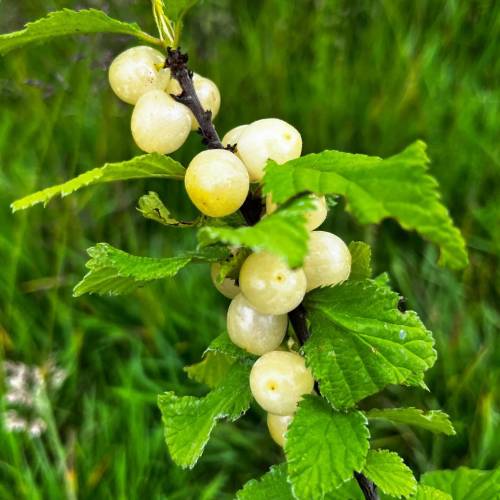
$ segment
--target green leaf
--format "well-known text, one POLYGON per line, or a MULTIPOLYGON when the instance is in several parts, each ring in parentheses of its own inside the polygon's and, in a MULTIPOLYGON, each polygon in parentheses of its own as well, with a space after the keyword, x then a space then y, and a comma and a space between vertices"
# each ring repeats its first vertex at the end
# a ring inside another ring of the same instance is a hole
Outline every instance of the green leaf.
POLYGON ((46 41, 52 38, 69 35, 76 35, 96 33, 110 33, 131 35, 148 43, 159 45, 160 40, 142 31, 136 23, 127 23, 112 18, 102 11, 93 9, 75 11, 68 9, 64 9, 52 12, 45 17, 27 24, 24 29, 11 33, 0 35, 0 56, 14 49, 33 43, 46 41))
POLYGON ((320 386, 321 393, 336 408, 345 408, 353 406, 361 399, 379 391, 389 384, 422 385, 425 371, 433 365, 436 359, 432 336, 413 311, 400 312, 397 307, 399 297, 386 286, 371 280, 358 281, 348 281, 338 286, 316 290, 306 296, 305 305, 311 326, 311 336, 304 346, 306 360, 320 386))
POLYGON ((411 496, 411 500, 453 500, 449 494, 435 488, 429 486, 418 484, 417 486, 417 490, 416 494, 411 496))
POLYGON ((239 362, 246 361, 253 364, 257 357, 251 354, 237 346, 231 341, 227 333, 225 332, 220 335, 213 340, 208 347, 204 353, 214 352, 222 354, 232 358, 239 361, 239 362))
POLYGON ((232 228, 228 227, 203 227, 198 234, 200 244, 204 246, 219 242, 248 247, 255 251, 268 251, 283 258, 291 268, 300 267, 307 253, 309 233, 306 227, 306 212, 314 208, 314 204, 310 196, 302 196, 293 199, 283 205, 276 211, 260 220, 256 225, 249 227, 232 228))
POLYGON ((251 252, 249 249, 244 248, 240 248, 226 260, 220 263, 220 269, 218 275, 216 276, 216 280, 219 284, 223 282, 226 277, 233 279, 238 279, 240 270, 242 265, 251 252))
POLYGON ((184 370, 187 374, 189 378, 196 381, 207 385, 211 388, 214 388, 222 382, 228 373, 232 364, 234 363, 234 359, 226 355, 215 352, 207 352, 201 361, 195 364, 184 367, 184 370))
POLYGON ((351 271, 349 277, 352 280, 361 280, 371 278, 372 274, 371 261, 371 249, 369 245, 363 242, 354 241, 349 244, 349 249, 352 261, 351 266, 351 271))
POLYGON ((441 250, 440 264, 455 268, 464 268, 468 261, 464 241, 458 229, 454 226, 447 210, 442 203, 436 180, 427 173, 429 160, 426 154, 426 146, 422 141, 417 141, 398 154, 386 159, 327 150, 318 154, 309 154, 281 165, 271 161, 267 165, 264 181, 264 194, 272 193, 273 201, 280 203, 300 192, 309 191, 318 194, 340 194, 347 198, 347 209, 364 224, 377 223, 388 217, 395 218, 404 229, 415 230, 427 239, 439 246, 441 250))
POLYGON ((363 472, 367 478, 374 482, 381 491, 391 496, 399 498, 403 496, 408 496, 416 491, 417 484, 412 472, 404 463, 401 457, 396 453, 385 450, 369 450, 363 472))
POLYGON ((144 217, 155 221, 167 226, 183 227, 181 228, 200 226, 202 219, 201 217, 193 221, 189 222, 180 221, 173 217, 167 207, 162 202, 157 193, 150 191, 148 194, 144 195, 139 199, 138 206, 138 210, 144 217))
POLYGON ((447 435, 455 435, 455 431, 448 415, 442 411, 436 410, 429 411, 425 413, 422 410, 414 408, 389 408, 385 409, 372 409, 364 413, 370 419, 381 419, 391 421, 391 422, 417 426, 435 433, 443 433, 447 435))
POLYGON ((292 494, 290 485, 287 480, 286 464, 279 464, 281 465, 272 466, 269 471, 257 480, 250 480, 236 495, 237 500, 295 500, 292 494))
POLYGON ((179 22, 184 17, 188 10, 192 8, 200 0, 164 0, 165 12, 171 20, 175 22, 179 22))
POLYGON ((180 256, 165 258, 158 258, 142 257, 131 255, 106 243, 98 243, 95 247, 90 247, 87 251, 91 258, 85 265, 90 270, 75 287, 72 294, 76 297, 88 293, 118 295, 130 292, 152 281, 175 276, 180 270, 192 261, 209 262, 219 260, 227 250, 215 247, 197 252, 187 252, 180 256))
POLYGON ((454 500, 491 500, 500 498, 500 469, 490 471, 486 471, 471 469, 465 467, 461 467, 455 470, 447 470, 428 472, 421 477, 421 483, 438 489, 451 495, 454 500))
POLYGON ((136 157, 128 161, 113 163, 107 163, 102 167, 90 170, 64 183, 50 187, 34 193, 12 203, 11 207, 14 212, 25 209, 40 203, 46 204, 56 195, 64 197, 80 189, 94 184, 142 178, 160 178, 183 179, 185 170, 181 164, 169 157, 154 153, 136 157))
POLYGON ((332 492, 352 477, 353 471, 360 471, 364 465, 369 446, 368 440, 369 436, 366 419, 362 413, 358 411, 344 413, 333 411, 322 398, 315 396, 306 396, 300 403, 296 414, 288 430, 285 450, 288 466, 288 478, 292 485, 292 489, 296 497, 305 499, 314 498, 320 498, 332 492))
POLYGON ((171 456, 175 463, 184 468, 192 468, 202 454, 211 433, 218 420, 225 418, 235 422, 250 406, 251 396, 248 380, 251 366, 235 364, 219 386, 202 398, 188 396, 180 397, 170 391, 158 396, 158 404, 161 411, 165 432, 165 438, 171 456))

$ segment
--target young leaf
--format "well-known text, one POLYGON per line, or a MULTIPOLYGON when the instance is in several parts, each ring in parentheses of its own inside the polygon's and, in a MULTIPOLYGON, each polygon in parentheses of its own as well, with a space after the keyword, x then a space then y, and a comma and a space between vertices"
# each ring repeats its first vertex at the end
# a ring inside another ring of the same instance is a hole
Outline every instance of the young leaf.
POLYGON ((438 489, 451 495, 454 500, 477 500, 496 499, 500 498, 500 469, 489 471, 476 470, 463 467, 453 470, 447 470, 427 472, 421 478, 421 483, 438 489))
POLYGON ((360 471, 364 465, 369 446, 368 440, 369 436, 366 419, 362 413, 358 411, 344 413, 333 411, 326 401, 316 396, 306 396, 301 402, 287 433, 287 439, 285 449, 288 466, 288 478, 292 485, 292 490, 297 498, 321 498, 332 492, 346 481, 352 477, 353 471, 360 471))
POLYGON ((165 438, 171 456, 175 463, 184 468, 192 468, 200 457, 214 427, 219 419, 226 418, 234 422, 250 407, 251 395, 248 380, 251 366, 235 364, 219 386, 202 398, 188 396, 180 397, 170 391, 158 396, 158 404, 161 411, 165 432, 165 438))
POLYGON ((363 472, 367 478, 374 482, 380 490, 388 495, 399 498, 403 496, 408 496, 416 491, 417 484, 412 472, 404 463, 401 457, 396 453, 385 450, 369 450, 363 472))
POLYGON ((290 485, 287 480, 286 464, 281 464, 270 467, 270 470, 257 480, 250 480, 236 495, 236 500, 294 500, 290 485))
POLYGON ((127 23, 112 18, 102 11, 93 9, 75 11, 68 9, 64 9, 52 12, 45 17, 27 24, 24 29, 11 33, 0 35, 0 56, 14 49, 33 43, 46 41, 52 38, 69 35, 76 35, 96 33, 110 33, 131 35, 148 43, 159 45, 160 40, 142 31, 136 23, 127 23))
POLYGON ((34 193, 12 203, 11 208, 13 212, 25 209, 40 203, 46 204, 56 195, 64 197, 80 189, 94 184, 142 178, 160 178, 183 179, 185 170, 181 164, 169 157, 155 153, 139 156, 127 161, 112 163, 106 163, 103 167, 95 168, 61 184, 50 187, 34 193))
POLYGON ((275 254, 285 259, 291 268, 300 267, 307 252, 307 246, 309 235, 306 226, 306 212, 315 208, 312 199, 308 196, 304 196, 293 199, 271 214, 265 217, 254 226, 237 228, 223 227, 204 227, 198 233, 200 244, 204 246, 219 242, 245 246, 255 251, 260 251, 264 250, 275 254))
POLYGON ((184 370, 191 379, 207 385, 211 388, 214 388, 220 384, 225 378, 229 371, 231 366, 234 362, 234 359, 221 353, 213 352, 207 352, 201 361, 195 364, 184 367, 184 370))
POLYGON ((311 336, 304 346, 306 360, 320 386, 321 393, 337 409, 350 407, 363 398, 379 391, 389 384, 422 385, 425 371, 433 365, 436 359, 432 336, 413 311, 400 312, 397 307, 399 297, 385 285, 369 280, 359 281, 347 281, 341 285, 316 290, 306 296, 305 305, 311 325, 311 336))
POLYGON ((411 500, 453 500, 449 494, 435 488, 425 485, 417 484, 417 490, 416 494, 410 497, 411 500))
POLYGON ((318 194, 336 193, 347 197, 347 207, 362 224, 377 223, 388 217, 395 218, 404 229, 414 229, 427 239, 439 246, 441 250, 440 264, 455 268, 464 268, 467 263, 467 255, 464 241, 458 229, 454 226, 447 210, 441 201, 436 180, 427 173, 429 160, 426 154, 426 146, 422 141, 417 141, 398 154, 386 159, 332 151, 306 155, 281 165, 269 161, 264 179, 264 194, 272 193, 273 200, 280 203, 300 192, 309 191, 318 194))
POLYGON ((352 261, 351 264, 351 271, 349 277, 352 280, 361 280, 371 278, 372 274, 371 261, 371 249, 369 245, 363 242, 354 241, 349 244, 349 249, 352 261))
POLYGON ((87 251, 91 258, 85 265, 90 270, 75 287, 72 294, 76 297, 88 293, 118 295, 130 292, 152 281, 175 276, 180 270, 192 261, 212 262, 222 258, 227 250, 219 248, 206 249, 200 252, 188 252, 181 256, 166 258, 158 258, 142 257, 131 255, 106 243, 98 243, 95 247, 90 247, 87 251))
POLYGON ((143 195, 139 200, 138 205, 138 210, 144 217, 155 221, 167 226, 172 226, 185 228, 188 227, 195 227, 201 224, 201 218, 188 222, 179 221, 173 217, 167 207, 162 202, 157 193, 150 191, 147 195, 143 195))
POLYGON ((414 408, 389 408, 385 409, 372 409, 364 413, 370 419, 381 419, 408 425, 414 425, 425 429, 435 433, 443 433, 447 435, 455 435, 455 431, 448 415, 442 411, 436 410, 429 411, 425 413, 422 410, 414 408))
POLYGON ((213 352, 225 355, 239 362, 246 362, 252 364, 256 360, 256 356, 245 351, 239 347, 234 344, 230 339, 227 333, 223 333, 214 339, 210 344, 206 350, 205 354, 213 352))

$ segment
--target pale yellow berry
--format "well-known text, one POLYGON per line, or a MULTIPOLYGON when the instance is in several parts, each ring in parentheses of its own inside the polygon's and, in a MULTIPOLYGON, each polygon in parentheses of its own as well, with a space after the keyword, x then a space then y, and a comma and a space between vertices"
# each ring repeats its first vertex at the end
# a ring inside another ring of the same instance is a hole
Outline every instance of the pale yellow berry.
POLYGON ((178 103, 162 90, 155 90, 144 94, 138 101, 132 113, 131 126, 132 135, 138 147, 148 153, 155 153, 167 154, 175 151, 183 145, 191 130, 191 120, 186 108, 178 103))
POLYGON ((269 118, 256 121, 250 124, 242 133, 238 140, 238 155, 242 160, 246 166, 249 172, 251 181, 260 181, 264 174, 264 168, 269 158, 280 164, 299 157, 302 149, 302 141, 300 133, 291 125, 282 120, 273 118, 269 118))
POLYGON ((108 76, 110 85, 116 95, 122 100, 130 104, 135 104, 142 95, 152 90, 163 90, 167 88, 170 80, 170 70, 163 68, 166 56, 157 50, 147 46, 139 46, 128 49, 117 56, 113 61, 109 69, 108 76))
POLYGON ((221 217, 229 215, 238 210, 246 199, 249 189, 249 177, 244 165, 234 154, 226 150, 218 149, 204 151, 195 156, 187 168, 185 178, 185 186, 190 199, 201 212, 211 217, 221 217))
POLYGON ((310 394, 314 386, 314 380, 310 371, 306 368, 304 359, 298 354, 292 352, 272 351, 262 356, 254 363, 250 375, 250 385, 251 391, 258 404, 267 412, 282 416, 291 415, 295 412, 297 404, 303 395, 310 394))
POLYGON ((217 280, 221 266, 219 263, 213 263, 211 267, 211 278, 214 285, 219 292, 226 297, 231 299, 235 297, 240 293, 240 290, 234 279, 225 277, 220 284, 217 280))
POLYGON ((246 125, 241 125, 234 128, 230 130, 226 133, 222 139, 222 143, 226 148, 229 144, 233 146, 238 143, 238 141, 241 135, 248 125, 244 124, 246 125))
POLYGON ((270 315, 260 313, 252 307, 245 297, 240 292, 232 301, 228 309, 227 318, 227 328, 229 336, 233 343, 251 353, 257 355, 261 355, 274 350, 281 344, 286 332, 288 320, 286 314, 278 315, 270 315))
MULTIPOLYGON (((315 207, 313 210, 306 212, 306 228, 310 231, 312 231, 321 225, 324 221, 326 219, 328 210, 325 196, 319 196, 313 195, 313 200, 315 207)), ((266 197, 266 213, 268 214, 272 213, 276 210, 278 206, 272 200, 271 194, 266 197)))
POLYGON ((265 252, 252 254, 246 259, 241 268, 239 278, 240 289, 252 306, 260 312, 266 314, 286 314, 298 306, 304 297, 306 289, 306 278, 303 269, 291 270, 285 262, 275 255, 265 252))
POLYGON ((286 441, 286 437, 285 435, 288 428, 293 419, 293 415, 287 415, 283 416, 279 415, 275 415, 271 413, 267 413, 267 425, 271 436, 274 441, 280 446, 284 448, 286 441))
POLYGON ((335 285, 344 281, 349 277, 351 266, 351 254, 346 244, 337 236, 331 233, 323 231, 314 231, 310 234, 309 245, 309 250, 304 263, 304 270, 307 280, 307 289, 308 291, 321 286, 335 285))

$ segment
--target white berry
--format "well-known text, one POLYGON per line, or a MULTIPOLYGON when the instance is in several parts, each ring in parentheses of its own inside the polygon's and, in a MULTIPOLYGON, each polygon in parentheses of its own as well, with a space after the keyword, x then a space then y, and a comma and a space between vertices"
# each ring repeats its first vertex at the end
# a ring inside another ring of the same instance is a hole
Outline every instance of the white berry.
POLYGON ((302 357, 296 353, 281 351, 272 351, 262 356, 254 363, 250 375, 250 385, 251 391, 258 404, 267 412, 283 416, 293 414, 299 401, 303 395, 311 393, 314 386, 314 380, 302 357))
POLYGON ((344 281, 349 277, 351 266, 351 255, 347 246, 339 237, 331 233, 323 231, 314 231, 310 234, 309 245, 309 250, 304 262, 304 270, 307 280, 307 291, 311 290, 320 286, 324 286, 335 285, 344 281))
POLYGON ((159 51, 147 46, 139 46, 128 49, 117 56, 113 61, 109 69, 108 76, 110 85, 116 95, 122 100, 130 104, 135 104, 140 97, 151 90, 163 90, 167 88, 170 80, 170 70, 163 68, 165 60, 165 56, 159 51))
POLYGON ((291 270, 282 259, 272 254, 263 252, 250 255, 243 264, 240 271, 239 282, 241 290, 252 306, 260 312, 266 314, 286 314, 295 308, 301 303, 306 291, 306 278, 303 269, 291 270))
POLYGON ((183 145, 191 130, 191 120, 186 108, 178 103, 162 90, 153 90, 139 98, 132 114, 131 129, 133 137, 138 147, 148 153, 155 153, 167 154, 175 151, 183 145))
MULTIPOLYGON (((320 196, 312 195, 315 207, 313 210, 306 212, 306 228, 310 231, 312 231, 321 225, 324 221, 326 219, 328 210, 325 196, 320 196)), ((266 213, 269 214, 275 211, 278 206, 272 200, 272 198, 269 194, 266 198, 266 213)))
POLYGON ((283 416, 270 413, 267 413, 267 424, 270 434, 272 438, 279 446, 284 447, 286 442, 286 438, 285 434, 290 424, 293 419, 293 415, 287 415, 283 416))
POLYGON ((288 321, 286 314, 278 315, 270 315, 260 313, 252 307, 246 298, 240 293, 232 300, 227 312, 227 328, 229 336, 233 343, 252 354, 261 355, 274 350, 281 344, 285 335, 288 321))
POLYGON ((221 217, 232 214, 240 208, 247 196, 249 189, 249 179, 247 170, 241 161, 234 154, 227 150, 218 149, 204 151, 195 156, 187 168, 185 176, 185 186, 190 199, 201 212, 211 217, 221 217))
POLYGON ((240 290, 234 279, 225 277, 220 284, 217 280, 221 266, 219 263, 213 263, 211 267, 211 278, 214 285, 219 292, 226 297, 231 299, 235 297, 240 293, 240 290))
POLYGON ((236 127, 230 130, 226 133, 222 139, 222 143, 226 148, 229 144, 233 146, 238 143, 239 139, 241 135, 248 125, 244 124, 236 127))
POLYGON ((237 153, 246 166, 249 172, 251 181, 260 181, 264 174, 264 168, 269 158, 280 164, 299 157, 302 149, 302 141, 300 133, 291 125, 282 120, 273 118, 269 118, 256 121, 250 124, 242 133, 238 140, 238 149, 237 153))

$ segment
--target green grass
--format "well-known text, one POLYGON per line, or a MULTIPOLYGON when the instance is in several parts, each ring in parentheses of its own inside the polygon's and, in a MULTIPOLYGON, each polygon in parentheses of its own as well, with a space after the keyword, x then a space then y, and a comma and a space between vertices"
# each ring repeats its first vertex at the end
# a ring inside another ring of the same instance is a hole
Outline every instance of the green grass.
MULTIPOLYGON (((91 188, 61 201, 12 216, 7 205, 14 199, 108 161, 126 160, 137 152, 129 133, 130 108, 118 102, 107 85, 106 68, 114 54, 135 43, 127 38, 98 36, 59 41, 12 53, 0 63, 0 297, 0 343, 4 358, 42 365, 51 356, 70 373, 60 392, 50 393, 42 410, 51 426, 40 440, 0 429, 0 498, 170 498, 228 498, 244 482, 280 459, 280 452, 268 439, 262 415, 257 410, 235 425, 220 425, 200 462, 193 471, 182 471, 171 463, 164 443, 155 394, 167 390, 199 394, 204 390, 186 379, 182 366, 197 361, 208 342, 223 329, 225 302, 211 287, 206 266, 191 266, 176 278, 121 298, 71 297, 71 288, 84 273, 85 249, 102 240, 136 254, 166 256, 196 244, 192 234, 164 228, 142 218, 134 207, 140 195, 153 188, 185 217, 194 213, 178 183, 134 182, 91 188)), ((374 246, 376 271, 390 270, 393 284, 436 334, 439 361, 426 378, 431 391, 391 388, 369 401, 374 404, 403 403, 449 411, 459 432, 452 438, 439 438, 405 428, 400 432, 381 426, 373 436, 377 443, 397 449, 419 471, 464 464, 485 469, 498 466, 499 397, 500 249, 500 146, 498 138, 500 112, 498 42, 500 31, 500 6, 495 1, 365 1, 207 0, 188 17, 182 46, 191 53, 192 68, 219 83, 224 101, 216 123, 220 131, 266 116, 278 116, 291 122, 302 131, 306 152, 329 148, 384 156, 398 151, 418 137, 428 142, 433 174, 441 183, 443 196, 469 244, 471 267, 461 275, 437 268, 435 250, 388 222, 378 228, 358 226, 337 206, 327 225, 347 240, 363 238, 374 246)), ((3 0, 0 33, 12 30, 45 13, 77 2, 3 0)), ((106 4, 110 14, 153 31, 148 2, 114 2, 78 2, 79 7, 106 4)), ((176 157, 184 163, 201 147, 195 135, 176 157)))

